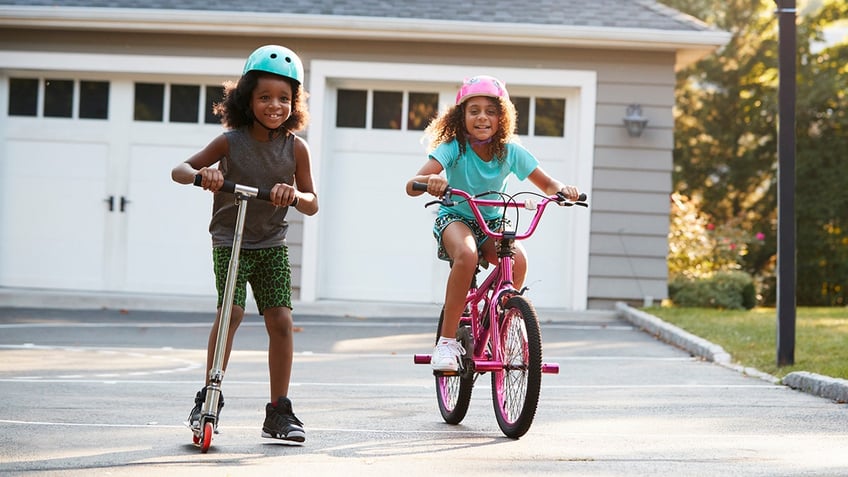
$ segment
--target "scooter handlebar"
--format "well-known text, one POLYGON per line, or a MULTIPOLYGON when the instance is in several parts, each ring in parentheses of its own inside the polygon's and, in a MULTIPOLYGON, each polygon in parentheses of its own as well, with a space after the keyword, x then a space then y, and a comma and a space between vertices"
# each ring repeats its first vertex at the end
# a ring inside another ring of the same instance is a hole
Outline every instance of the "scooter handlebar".
MULTIPOLYGON (((238 184, 229 180, 225 180, 223 185, 220 191, 230 193, 234 193, 238 192, 244 195, 271 202, 270 189, 260 188, 238 184)), ((201 186, 202 180, 202 176, 199 174, 195 174, 193 185, 197 186, 201 186)), ((291 206, 293 207, 297 205, 297 199, 296 197, 291 206)))

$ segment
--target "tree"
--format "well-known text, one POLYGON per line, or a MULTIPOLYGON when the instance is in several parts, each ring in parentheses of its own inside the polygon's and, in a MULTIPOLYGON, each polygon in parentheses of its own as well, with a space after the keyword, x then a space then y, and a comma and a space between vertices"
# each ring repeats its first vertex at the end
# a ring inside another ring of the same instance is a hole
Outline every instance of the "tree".
POLYGON ((848 175, 844 174, 846 153, 848 146, 848 42, 822 47, 823 29, 838 20, 848 17, 848 5, 843 0, 823 1, 820 10, 810 13, 799 26, 799 47, 799 74, 796 118, 797 122, 796 204, 798 229, 797 236, 798 251, 797 256, 798 273, 797 298, 799 303, 826 306, 843 306, 848 304, 848 175))
MULTIPOLYGON (((731 41, 714 54, 678 72, 676 94, 674 168, 674 190, 692 198, 701 206, 701 212, 717 225, 737 224, 747 235, 764 239, 749 244, 746 255, 740 257, 740 268, 760 278, 761 285, 772 281, 776 247, 777 125, 778 50, 774 0, 663 0, 665 4, 731 33, 731 41)), ((823 28, 848 14, 844 0, 820 0, 801 16, 798 39, 800 61, 796 120, 797 128, 796 179, 798 212, 798 304, 844 304, 848 278, 848 237, 846 233, 846 182, 838 167, 839 153, 846 150, 846 59, 846 45, 815 51, 811 48, 821 39, 823 28)))

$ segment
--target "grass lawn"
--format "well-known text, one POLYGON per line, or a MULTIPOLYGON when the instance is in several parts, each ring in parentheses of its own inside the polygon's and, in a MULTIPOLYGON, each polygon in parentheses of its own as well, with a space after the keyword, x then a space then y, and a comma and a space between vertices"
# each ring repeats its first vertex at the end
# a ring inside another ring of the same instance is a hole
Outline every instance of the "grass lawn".
POLYGON ((722 310, 698 308, 650 307, 642 310, 720 346, 730 354, 733 362, 747 367, 751 367, 780 378, 793 371, 806 371, 836 378, 848 379, 848 307, 799 307, 796 311, 796 323, 794 365, 778 367, 776 361, 777 311, 773 308, 756 308, 752 310, 722 310))

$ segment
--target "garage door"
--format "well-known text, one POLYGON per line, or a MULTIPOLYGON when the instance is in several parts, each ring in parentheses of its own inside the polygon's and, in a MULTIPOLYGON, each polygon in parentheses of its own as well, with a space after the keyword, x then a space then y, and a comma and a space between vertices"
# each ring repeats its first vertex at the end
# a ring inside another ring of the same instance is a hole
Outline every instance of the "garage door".
POLYGON ((214 293, 207 228, 211 204, 210 195, 197 189, 179 186, 170 181, 170 168, 197 150, 222 130, 216 119, 205 116, 208 104, 220 94, 220 83, 168 78, 121 79, 105 74, 25 70, 2 70, 3 101, 2 160, 0 164, 0 286, 44 289, 210 295, 214 293))
MULTIPOLYGON (((320 178, 322 207, 319 217, 316 298, 336 300, 368 300, 417 303, 441 303, 448 270, 446 263, 435 260, 435 244, 431 232, 435 209, 424 209, 425 197, 409 198, 404 191, 405 181, 415 173, 427 157, 422 130, 431 115, 453 102, 457 84, 399 79, 390 82, 327 75, 322 110, 325 117, 322 134, 320 178)), ((576 136, 579 90, 572 87, 529 85, 506 81, 521 116, 520 139, 537 157, 550 174, 565 181, 577 183, 576 136)), ((575 266, 573 243, 589 231, 579 231, 574 220, 574 210, 553 208, 546 215, 537 234, 525 244, 532 261, 527 281, 534 302, 541 307, 582 308, 584 298, 575 296, 574 281, 585 281, 585 271, 575 266)), ((532 183, 512 181, 511 191, 534 189, 532 183)), ((529 219, 521 219, 519 225, 529 223, 529 219)), ((343 71, 350 74, 349 64, 343 71)))

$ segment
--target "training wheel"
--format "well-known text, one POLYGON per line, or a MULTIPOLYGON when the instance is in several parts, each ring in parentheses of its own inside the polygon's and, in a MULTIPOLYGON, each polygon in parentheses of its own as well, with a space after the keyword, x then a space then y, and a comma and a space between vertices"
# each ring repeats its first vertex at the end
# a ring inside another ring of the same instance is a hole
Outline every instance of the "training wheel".
POLYGON ((211 445, 212 437, 214 431, 213 426, 211 422, 206 422, 203 428, 203 432, 201 436, 202 440, 201 447, 201 452, 206 453, 211 445))

